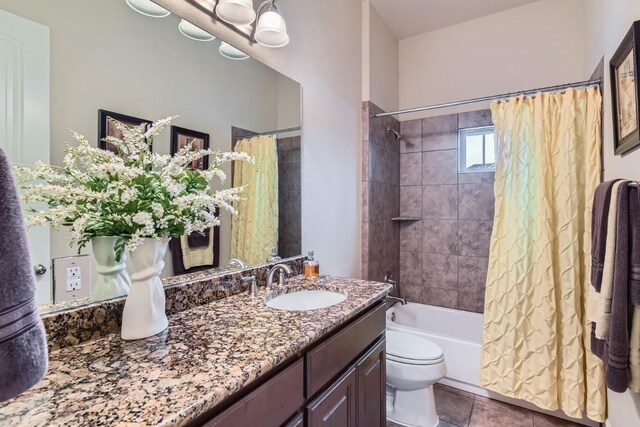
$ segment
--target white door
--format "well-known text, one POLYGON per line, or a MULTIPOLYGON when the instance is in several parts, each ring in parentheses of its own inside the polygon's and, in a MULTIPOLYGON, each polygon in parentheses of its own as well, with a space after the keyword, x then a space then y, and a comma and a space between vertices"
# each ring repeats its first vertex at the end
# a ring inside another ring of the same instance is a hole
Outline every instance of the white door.
MULTIPOLYGON (((40 24, 0 10, 0 148, 6 152, 10 161, 14 163, 33 164, 39 159, 48 164, 50 150, 49 75, 49 28, 40 24)), ((52 297, 50 247, 50 232, 48 227, 36 227, 28 231, 28 240, 32 265, 36 266, 41 265, 46 268, 46 272, 37 276, 37 295, 38 303, 49 303, 52 297)))

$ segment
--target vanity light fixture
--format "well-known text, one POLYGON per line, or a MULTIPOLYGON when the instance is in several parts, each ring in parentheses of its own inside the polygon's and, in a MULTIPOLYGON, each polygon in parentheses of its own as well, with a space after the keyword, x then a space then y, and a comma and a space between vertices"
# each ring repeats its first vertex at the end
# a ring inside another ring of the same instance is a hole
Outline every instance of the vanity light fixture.
POLYGON ((250 24, 254 22, 256 18, 256 13, 253 8, 253 4, 252 0, 219 0, 215 8, 216 15, 222 20, 230 24, 238 26, 250 24))
POLYGON ((190 22, 182 19, 178 25, 178 29, 181 34, 190 39, 197 41, 211 41, 215 39, 215 37, 207 32, 198 27, 190 22))
POLYGON ((236 60, 244 60, 250 57, 245 53, 231 45, 223 41, 222 40, 219 49, 219 53, 223 56, 229 59, 236 60))
POLYGON ((275 5, 275 0, 268 0, 260 5, 257 12, 258 18, 254 38, 256 42, 263 46, 273 48, 283 47, 289 43, 289 37, 287 33, 285 21, 275 5))
POLYGON ((149 17, 158 18, 163 18, 169 16, 170 12, 166 9, 160 6, 154 2, 150 0, 125 0, 128 6, 137 12, 141 14, 149 17))
POLYGON ((215 15, 227 24, 231 24, 237 32, 242 33, 248 37, 251 42, 256 42, 263 46, 271 48, 277 48, 282 47, 288 44, 290 40, 287 31, 285 22, 276 5, 276 0, 266 0, 261 3, 256 12, 253 8, 253 0, 218 0, 214 9, 215 15), (252 30, 249 32, 243 31, 248 25, 252 30))

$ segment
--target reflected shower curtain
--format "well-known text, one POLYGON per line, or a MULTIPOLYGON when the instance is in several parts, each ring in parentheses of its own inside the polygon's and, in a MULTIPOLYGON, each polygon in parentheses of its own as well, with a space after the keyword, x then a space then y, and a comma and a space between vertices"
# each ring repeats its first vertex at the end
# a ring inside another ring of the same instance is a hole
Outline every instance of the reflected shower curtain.
POLYGON ((528 401, 546 410, 561 410, 571 417, 580 418, 585 412, 590 419, 601 422, 605 420, 606 402, 602 364, 589 350, 590 325, 586 314, 591 252, 590 244, 592 199, 600 174, 601 96, 597 87, 515 98, 507 102, 496 102, 491 106, 498 144, 498 156, 495 187, 496 206, 487 280, 484 316, 481 385, 503 395, 528 401))
POLYGON ((234 207, 238 210, 238 214, 232 217, 232 227, 231 257, 240 259, 249 264, 263 264, 271 254, 272 248, 278 246, 278 167, 276 137, 272 135, 265 135, 239 140, 234 148, 236 152, 245 152, 255 158, 255 165, 244 162, 235 162, 234 166, 233 187, 245 187, 241 200, 234 203, 234 207))

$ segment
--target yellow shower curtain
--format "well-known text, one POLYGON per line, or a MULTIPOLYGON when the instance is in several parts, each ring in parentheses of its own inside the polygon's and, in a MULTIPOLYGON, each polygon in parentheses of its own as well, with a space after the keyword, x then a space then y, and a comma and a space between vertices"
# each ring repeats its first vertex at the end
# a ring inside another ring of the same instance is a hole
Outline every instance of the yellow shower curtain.
POLYGON ((605 421, 606 403, 602 364, 589 350, 589 324, 586 312, 591 254, 590 246, 592 197, 599 182, 601 134, 601 96, 597 87, 585 89, 569 89, 562 92, 537 94, 533 97, 519 97, 506 102, 495 102, 491 106, 498 144, 498 156, 495 187, 496 206, 487 280, 484 316, 481 385, 500 394, 528 401, 546 410, 561 410, 571 417, 580 418, 585 412, 590 419, 600 422, 605 421))
POLYGON ((234 151, 247 153, 255 158, 255 165, 244 162, 235 162, 234 166, 233 187, 246 186, 241 198, 243 199, 233 204, 239 214, 232 217, 232 228, 231 257, 240 259, 249 264, 264 263, 270 255, 272 248, 278 246, 278 167, 276 137, 272 135, 267 135, 238 140, 234 151))

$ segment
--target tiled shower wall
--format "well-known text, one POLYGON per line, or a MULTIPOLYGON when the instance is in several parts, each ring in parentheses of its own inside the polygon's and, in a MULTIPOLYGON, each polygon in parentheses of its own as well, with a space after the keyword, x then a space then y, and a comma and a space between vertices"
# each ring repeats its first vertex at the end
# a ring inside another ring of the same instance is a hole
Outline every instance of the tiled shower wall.
POLYGON ((418 221, 400 223, 400 285, 402 296, 410 301, 482 313, 484 302, 484 292, 494 211, 493 173, 458 173, 458 129, 492 125, 490 111, 483 110, 475 112, 440 116, 426 119, 401 122, 401 132, 404 136, 400 144, 400 215, 422 218, 418 221))
POLYGON ((400 175, 400 145, 391 132, 386 131, 389 127, 400 132, 400 122, 392 117, 370 120, 371 114, 383 111, 374 104, 365 101, 363 105, 362 178, 362 276, 370 280, 382 281, 388 272, 396 281, 399 276, 399 227, 391 219, 399 215, 400 175))

